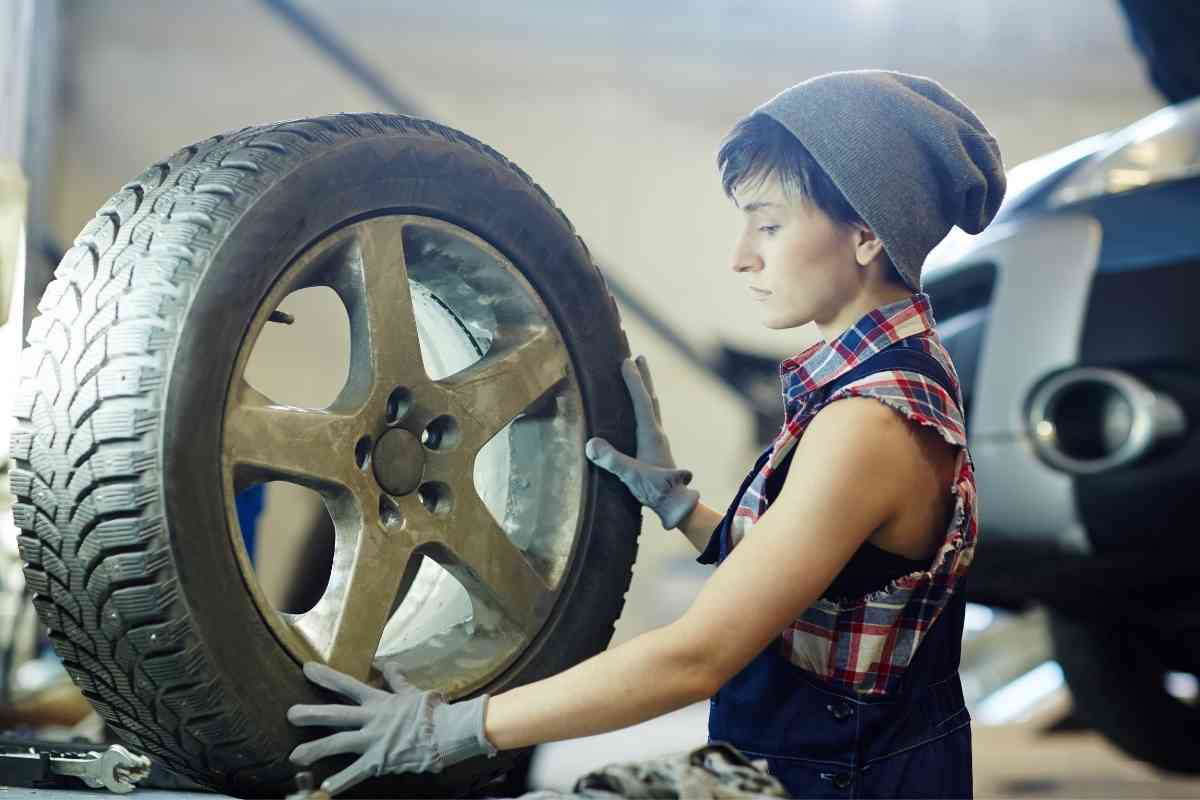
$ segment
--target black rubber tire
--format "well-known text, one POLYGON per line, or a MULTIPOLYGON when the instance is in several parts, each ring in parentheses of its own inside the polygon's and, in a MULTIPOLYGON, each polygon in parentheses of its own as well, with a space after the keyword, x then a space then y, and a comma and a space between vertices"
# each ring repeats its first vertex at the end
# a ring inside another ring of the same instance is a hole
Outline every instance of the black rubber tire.
MULTIPOLYGON (((220 476, 221 414, 237 351, 256 309, 281 272, 305 246, 339 225, 384 211, 435 216, 468 228, 507 255, 537 290, 563 333, 584 400, 587 435, 603 436, 628 453, 635 448, 635 421, 618 365, 630 353, 616 307, 598 270, 563 214, 527 175, 496 151, 450 127, 398 115, 354 114, 284 122, 212 137, 154 165, 108 200, 67 251, 38 307, 23 356, 12 449, 16 525, 34 602, 66 667, 111 728, 130 745, 204 785, 239 796, 283 795, 294 787, 287 756, 307 735, 287 723, 283 711, 294 702, 326 702, 268 629, 241 578, 228 532, 220 476)), ((537 640, 485 691, 495 692, 558 672, 605 648, 625 600, 641 524, 640 505, 614 477, 589 465, 579 542, 558 602, 537 640)), ((515 763, 518 753, 503 753, 496 758, 467 761, 439 775, 374 780, 360 786, 358 794, 440 796, 468 791, 515 763)), ((318 779, 350 762, 319 764, 318 779)))
POLYGON ((1075 713, 1080 720, 1104 736, 1125 752, 1160 769, 1187 774, 1200 774, 1195 744, 1200 735, 1200 707, 1183 702, 1169 694, 1163 683, 1169 665, 1162 655, 1165 644, 1156 633, 1136 624, 1086 619, 1052 610, 1049 615, 1049 628, 1054 651, 1073 696, 1075 713))

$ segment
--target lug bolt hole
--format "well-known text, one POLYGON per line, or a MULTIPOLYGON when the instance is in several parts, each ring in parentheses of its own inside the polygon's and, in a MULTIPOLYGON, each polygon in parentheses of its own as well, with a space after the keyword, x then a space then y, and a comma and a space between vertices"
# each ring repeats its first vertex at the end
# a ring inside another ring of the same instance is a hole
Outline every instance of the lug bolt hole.
POLYGON ((404 519, 401 511, 395 501, 387 495, 381 495, 379 499, 379 516, 381 524, 388 529, 400 527, 404 524, 404 519))
POLYGON ((449 488, 446 484, 438 482, 429 482, 421 485, 418 490, 418 496, 424 507, 432 514, 442 515, 450 512, 453 507, 452 496, 449 488))
POLYGON ((453 417, 444 415, 436 418, 422 431, 420 441, 427 448, 431 450, 451 450, 459 444, 460 431, 457 423, 453 417))
POLYGON ((366 470, 369 462, 373 443, 370 436, 366 435, 358 440, 355 447, 355 458, 357 466, 362 470, 366 470))
POLYGON ((389 397, 387 405, 387 425, 394 425, 400 422, 407 414, 411 408, 412 404, 412 394, 406 387, 397 387, 389 397))

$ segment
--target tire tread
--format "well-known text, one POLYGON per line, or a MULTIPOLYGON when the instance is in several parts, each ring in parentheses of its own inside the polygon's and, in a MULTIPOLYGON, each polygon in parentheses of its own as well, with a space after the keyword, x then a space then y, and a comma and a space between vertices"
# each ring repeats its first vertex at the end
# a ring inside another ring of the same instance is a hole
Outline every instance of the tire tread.
POLYGON ((285 759, 261 760, 252 727, 220 675, 208 660, 175 581, 156 466, 164 377, 180 321, 194 292, 204 258, 264 190, 315 151, 354 138, 403 133, 463 145, 517 176, 551 208, 586 252, 571 223, 529 175, 492 148, 466 134, 424 119, 384 114, 341 114, 317 119, 287 121, 214 136, 154 164, 115 193, 76 236, 39 303, 23 355, 12 440, 14 510, 25 574, 39 615, 69 672, 109 726, 124 739, 160 759, 171 769, 209 786, 248 785, 292 774, 285 759))

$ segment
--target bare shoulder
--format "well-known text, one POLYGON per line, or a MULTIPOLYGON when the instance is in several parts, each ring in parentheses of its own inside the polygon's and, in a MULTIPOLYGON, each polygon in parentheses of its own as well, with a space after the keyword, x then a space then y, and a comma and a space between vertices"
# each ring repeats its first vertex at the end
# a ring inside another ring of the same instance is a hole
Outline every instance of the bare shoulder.
POLYGON ((811 438, 825 441, 840 442, 845 446, 852 446, 857 442, 870 441, 879 436, 900 441, 906 434, 906 430, 910 425, 898 410, 890 407, 874 398, 861 396, 850 396, 830 402, 820 409, 806 427, 803 438, 811 438))
POLYGON ((912 559, 926 558, 936 550, 953 509, 953 497, 946 489, 953 481, 959 446, 946 440, 936 428, 907 418, 902 410, 872 397, 854 396, 832 401, 817 413, 802 438, 815 434, 812 444, 842 463, 842 469, 857 474, 861 486, 871 486, 868 495, 886 509, 884 522, 869 536, 873 544, 912 559))
POLYGON ((851 396, 830 402, 814 415, 804 433, 801 442, 825 452, 839 451, 860 465, 864 473, 874 473, 886 478, 901 494, 909 495, 915 483, 925 483, 931 479, 938 485, 945 485, 951 479, 958 446, 948 441, 935 428, 907 418, 902 411, 873 397, 851 396))

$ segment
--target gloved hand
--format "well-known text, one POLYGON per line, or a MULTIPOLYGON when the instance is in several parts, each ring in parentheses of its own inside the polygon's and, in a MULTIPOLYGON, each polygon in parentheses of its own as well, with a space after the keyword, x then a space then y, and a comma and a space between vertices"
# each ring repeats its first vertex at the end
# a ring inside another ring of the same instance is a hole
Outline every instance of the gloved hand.
POLYGON ((586 443, 585 452, 589 460, 617 476, 640 502, 658 514, 664 527, 669 530, 683 522, 699 502, 699 492, 687 487, 694 474, 689 470, 676 468, 661 421, 661 413, 645 356, 638 356, 636 366, 630 358, 623 361, 621 368, 633 405, 637 426, 637 458, 618 452, 605 438, 593 437, 586 443))
POLYGON ((354 700, 356 705, 293 705, 286 714, 292 724, 348 729, 300 745, 290 755, 291 762, 306 766, 329 756, 347 753, 362 754, 349 767, 323 781, 321 788, 332 796, 370 777, 390 772, 438 772, 450 765, 478 755, 494 756, 498 750, 484 737, 484 716, 488 695, 449 704, 440 692, 423 691, 409 684, 396 668, 384 666, 384 677, 391 691, 373 688, 324 664, 309 661, 303 668, 308 680, 354 700))

